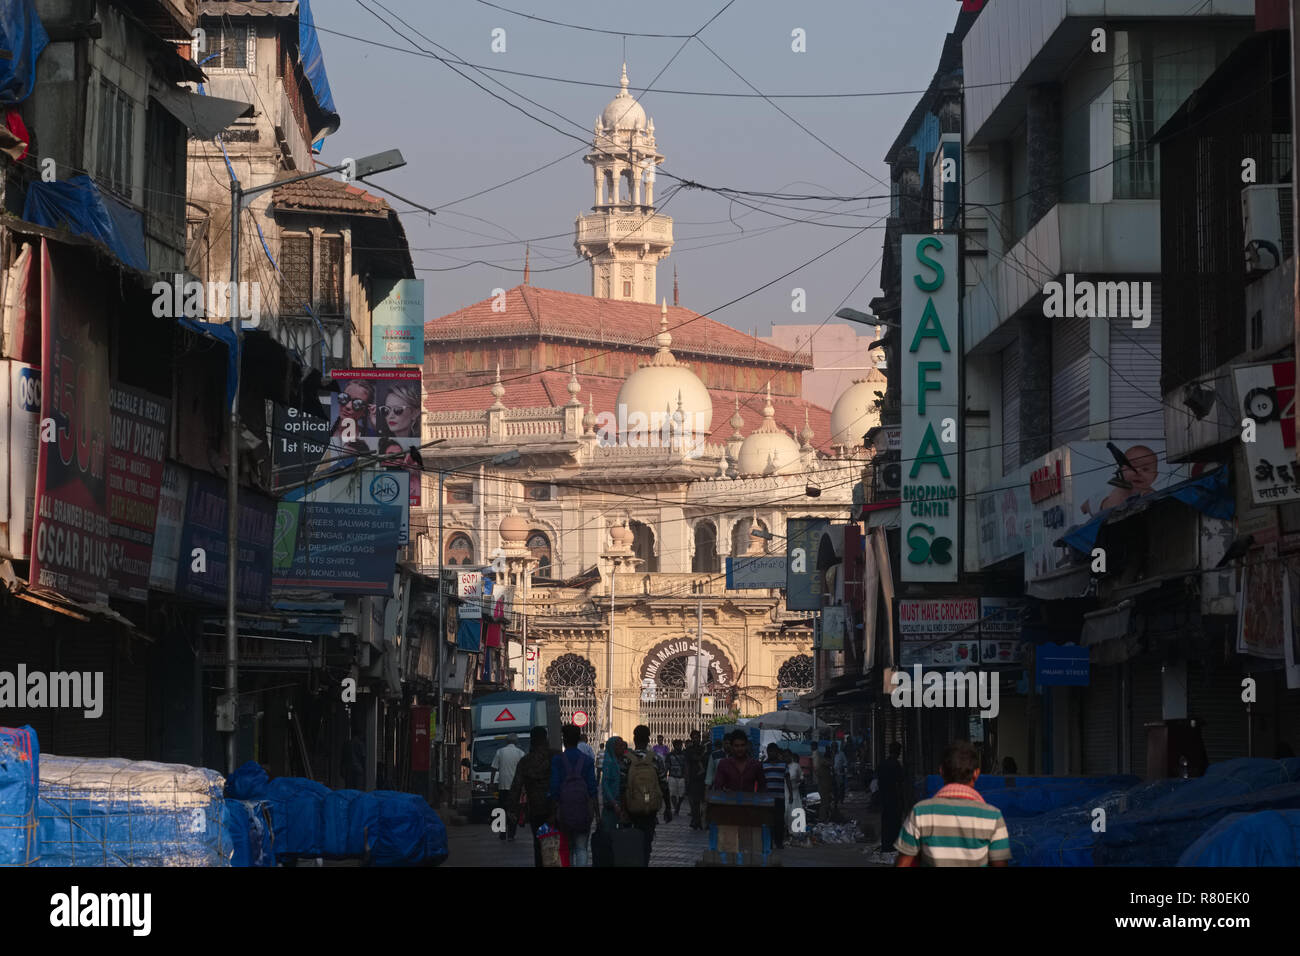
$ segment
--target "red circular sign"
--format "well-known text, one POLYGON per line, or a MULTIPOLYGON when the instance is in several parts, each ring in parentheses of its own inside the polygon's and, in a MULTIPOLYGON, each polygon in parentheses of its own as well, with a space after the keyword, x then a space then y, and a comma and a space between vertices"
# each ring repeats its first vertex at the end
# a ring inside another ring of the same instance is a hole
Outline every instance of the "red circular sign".
POLYGON ((580 710, 573 712, 572 721, 573 725, 580 727, 585 726, 588 722, 588 716, 586 712, 580 710))

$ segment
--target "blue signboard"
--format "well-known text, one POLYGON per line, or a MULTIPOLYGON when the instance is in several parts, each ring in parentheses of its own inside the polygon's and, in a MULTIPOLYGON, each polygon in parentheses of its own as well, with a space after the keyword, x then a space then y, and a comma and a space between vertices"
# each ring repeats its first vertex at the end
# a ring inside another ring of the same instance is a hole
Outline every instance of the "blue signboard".
POLYGON ((372 353, 374 366, 422 365, 424 360, 424 281, 416 279, 376 279, 375 284, 376 301, 372 314, 372 353))
POLYGON ((391 596, 401 521, 401 509, 393 506, 357 504, 282 502, 275 520, 275 563, 272 580, 276 588, 309 588, 348 593, 391 596))
POLYGON ((784 588, 786 584, 786 559, 784 555, 746 555, 738 557, 727 556, 725 560, 726 586, 727 590, 784 588))
MULTIPOLYGON (((191 471, 188 495, 177 566, 176 594, 221 604, 226 600, 227 575, 227 499, 225 482, 198 471, 191 471)), ((242 488, 238 500, 239 513, 237 579, 237 604, 242 609, 263 608, 269 603, 271 584, 271 551, 276 519, 276 501, 242 488)))
POLYGON ((1038 646, 1036 652, 1036 679, 1039 686, 1087 686, 1089 682, 1089 648, 1071 644, 1061 645, 1046 643, 1038 646))
POLYGON ((787 522, 786 606, 788 610, 820 610, 827 590, 823 572, 819 568, 819 559, 822 539, 830 524, 827 518, 791 518, 787 522))

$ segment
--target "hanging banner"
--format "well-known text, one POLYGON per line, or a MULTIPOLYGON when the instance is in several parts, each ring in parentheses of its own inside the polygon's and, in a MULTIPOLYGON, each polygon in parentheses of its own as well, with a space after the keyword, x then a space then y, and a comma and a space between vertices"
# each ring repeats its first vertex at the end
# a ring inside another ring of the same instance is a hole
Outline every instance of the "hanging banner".
POLYGON ((372 331, 371 354, 375 366, 422 365, 424 360, 424 281, 417 279, 401 279, 379 278, 374 281, 375 304, 372 310, 372 331))
POLYGON ((38 368, 18 362, 0 361, 0 387, 4 388, 0 407, 7 406, 8 418, 0 417, 0 466, 8 466, 8 475, 0 477, 0 485, 4 485, 6 503, 0 510, 0 519, 7 523, 4 531, 0 533, 0 544, 7 542, 10 557, 19 560, 29 559, 35 499, 35 487, 39 449, 39 424, 41 416, 41 373, 38 368))
POLYGON ((726 590, 784 588, 787 584, 786 572, 787 564, 785 555, 749 555, 738 557, 725 557, 726 590))
POLYGON ((1284 595, 1285 565, 1279 563, 1277 544, 1269 544, 1251 552, 1242 569, 1241 597, 1238 606, 1237 653, 1273 660, 1285 660, 1284 623, 1284 595))
POLYGON ((959 494, 960 482, 957 437, 959 425, 958 371, 960 362, 958 312, 957 245, 956 235, 903 235, 902 244, 901 344, 902 348, 902 487, 901 492, 902 558, 901 579, 906 582, 956 582, 958 574, 959 494))
POLYGON ((322 478, 357 464, 368 456, 376 458, 384 464, 404 468, 411 473, 410 505, 420 506, 420 471, 416 458, 421 444, 422 372, 420 368, 364 368, 336 370, 331 374, 342 390, 331 394, 329 431, 325 438, 329 451, 311 477, 322 478))
MULTIPOLYGON (((228 567, 227 526, 228 504, 226 481, 194 470, 190 474, 187 504, 177 564, 176 594, 216 604, 225 604, 228 567)), ((238 499, 236 574, 236 606, 242 610, 253 610, 266 607, 270 599, 271 575, 271 550, 276 520, 276 501, 241 487, 238 499)))
POLYGON ((400 518, 399 508, 389 506, 287 502, 281 501, 275 517, 273 585, 278 589, 309 588, 340 592, 388 596, 392 594, 400 518))
POLYGON ((53 589, 75 600, 107 604, 109 537, 106 466, 110 424, 108 399, 109 385, 107 319, 100 319, 94 290, 81 273, 85 266, 62 247, 41 239, 41 302, 43 345, 42 421, 53 421, 53 440, 39 443, 30 578, 33 583, 53 589))
POLYGON ((163 468, 156 513, 149 580, 149 587, 174 593, 176 587, 177 573, 189 488, 189 469, 174 462, 168 461, 163 468))
POLYGON ((831 523, 826 518, 792 518, 787 520, 786 584, 786 609, 791 610, 819 610, 828 591, 823 573, 818 570, 819 551, 823 535, 831 523))
POLYGON ((170 427, 170 401, 136 388, 117 384, 111 386, 109 399, 111 430, 107 501, 112 539, 109 552, 109 589, 112 594, 140 601, 147 599, 160 489, 170 427))
POLYGON ((285 493, 284 500, 324 503, 383 505, 398 508, 400 520, 398 544, 404 548, 409 542, 409 483, 412 477, 406 471, 380 468, 371 468, 351 472, 342 476, 308 484, 285 493))
MULTIPOLYGON (((270 444, 272 459, 272 488, 277 491, 299 486, 313 475, 327 456, 327 447, 330 431, 330 422, 327 409, 322 405, 320 417, 313 416, 298 409, 272 403, 272 440, 270 444)), ((328 458, 342 457, 341 448, 328 452, 328 458)))

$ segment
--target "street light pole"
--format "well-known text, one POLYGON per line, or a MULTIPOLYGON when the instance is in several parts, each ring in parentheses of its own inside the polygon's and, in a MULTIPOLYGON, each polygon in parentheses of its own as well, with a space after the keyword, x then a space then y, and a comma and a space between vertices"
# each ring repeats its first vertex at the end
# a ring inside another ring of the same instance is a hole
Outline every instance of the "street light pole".
MULTIPOLYGON (((443 506, 445 471, 438 470, 438 530, 437 565, 438 681, 435 727, 440 739, 439 744, 445 744, 446 732, 443 713, 445 664, 447 653, 446 629, 444 620, 443 581, 443 536, 443 506)), ((438 802, 441 804, 445 757, 445 746, 440 745, 436 751, 437 763, 436 773, 439 784, 438 802)))
POLYGON ((613 669, 612 658, 614 621, 615 617, 615 583, 618 560, 615 556, 611 568, 611 583, 609 623, 606 646, 606 725, 604 734, 607 738, 612 735, 613 717, 613 669))
POLYGON ((246 202, 251 197, 279 186, 346 170, 349 178, 355 179, 402 166, 406 164, 398 150, 389 151, 245 189, 231 170, 230 254, 228 311, 234 380, 231 384, 229 434, 227 495, 228 518, 227 523, 225 692, 218 708, 218 727, 222 725, 222 712, 228 727, 225 750, 227 773, 233 773, 237 766, 238 750, 238 680, 237 585, 238 557, 238 457, 240 432, 239 417, 242 363, 242 327, 237 304, 241 298, 238 292, 240 269, 240 218, 246 202))

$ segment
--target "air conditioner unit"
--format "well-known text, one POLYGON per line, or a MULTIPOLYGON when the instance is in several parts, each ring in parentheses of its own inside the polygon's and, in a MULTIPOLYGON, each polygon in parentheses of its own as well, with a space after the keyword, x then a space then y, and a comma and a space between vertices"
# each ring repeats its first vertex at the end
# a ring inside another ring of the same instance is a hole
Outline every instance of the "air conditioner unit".
POLYGON ((1276 268, 1293 249, 1292 222, 1292 187, 1288 184, 1262 184, 1247 186, 1242 191, 1242 204, 1244 247, 1247 273, 1262 273, 1276 268))

